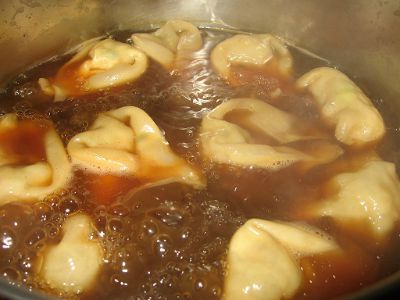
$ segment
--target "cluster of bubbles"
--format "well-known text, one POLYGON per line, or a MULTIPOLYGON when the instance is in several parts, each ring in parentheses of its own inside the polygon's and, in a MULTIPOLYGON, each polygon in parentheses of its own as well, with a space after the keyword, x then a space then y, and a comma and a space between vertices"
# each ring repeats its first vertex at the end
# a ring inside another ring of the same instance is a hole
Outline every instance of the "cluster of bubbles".
POLYGON ((69 193, 63 193, 51 202, 46 201, 33 203, 14 202, 5 205, 0 208, 0 233, 1 237, 0 258, 0 274, 13 281, 17 281, 22 282, 29 287, 37 286, 38 282, 35 282, 35 277, 43 250, 46 245, 58 242, 61 237, 60 233, 62 224, 65 218, 70 214, 79 209, 79 205, 69 193))
POLYGON ((233 213, 228 204, 208 198, 205 192, 194 191, 189 187, 177 183, 165 186, 155 187, 129 194, 118 202, 109 207, 99 206, 94 211, 94 218, 107 253, 105 260, 107 264, 99 285, 112 284, 111 292, 118 297, 127 297, 135 294, 138 299, 185 299, 189 298, 204 299, 218 299, 221 294, 223 275, 223 263, 228 242, 234 231, 244 222, 243 218, 233 213))
MULTIPOLYGON (((244 218, 234 213, 232 207, 227 203, 210 198, 205 191, 200 192, 179 183, 130 192, 108 205, 97 204, 87 188, 89 179, 78 171, 69 188, 56 195, 52 195, 43 201, 34 203, 9 203, 0 208, 0 235, 1 239, 0 258, 0 274, 12 281, 21 282, 31 288, 46 288, 37 275, 39 262, 48 245, 59 243, 62 237, 62 226, 66 218, 79 212, 89 214, 97 230, 93 238, 99 239, 104 248, 104 266, 92 292, 87 298, 106 297, 127 297, 135 294, 138 299, 172 299, 218 299, 221 294, 224 270, 223 265, 228 242, 234 231, 244 222, 244 218)), ((48 290, 57 295, 57 291, 48 290)))
MULTIPOLYGON (((0 207, 0 275, 33 288, 47 288, 38 279, 37 273, 38 263, 47 246, 58 243, 62 237, 62 225, 67 217, 80 212, 90 216, 96 228, 93 238, 100 240, 105 252, 103 269, 87 298, 174 299, 220 299, 224 275, 224 261, 228 244, 232 235, 246 220, 246 215, 237 203, 248 205, 247 199, 252 192, 255 178, 268 177, 256 175, 243 179, 241 170, 234 169, 224 172, 208 165, 201 165, 209 180, 208 190, 198 191, 181 184, 173 184, 129 192, 108 205, 100 204, 90 190, 90 178, 79 172, 75 173, 73 181, 65 190, 42 201, 34 203, 10 203, 0 207), (231 174, 232 179, 226 176, 221 180, 221 174, 231 174), (249 185, 248 189, 240 188, 249 185)), ((242 86, 232 88, 215 74, 210 64, 208 54, 215 44, 222 40, 227 35, 210 31, 205 33, 205 48, 195 54, 193 61, 178 74, 171 74, 151 61, 148 71, 136 82, 112 89, 77 97, 71 101, 54 102, 42 93, 37 83, 37 78, 53 76, 59 67, 71 57, 64 57, 35 68, 19 76, 9 88, 4 102, 0 107, 0 114, 14 112, 22 119, 50 119, 65 144, 76 134, 88 129, 98 114, 127 105, 133 105, 146 111, 163 130, 173 150, 195 166, 201 164, 197 135, 203 116, 212 109, 227 99, 251 95, 264 99, 278 86, 275 80, 258 77, 242 86)), ((266 199, 262 194, 262 200, 253 205, 261 215, 259 204, 266 199)), ((294 98, 294 105, 301 102, 294 98)))

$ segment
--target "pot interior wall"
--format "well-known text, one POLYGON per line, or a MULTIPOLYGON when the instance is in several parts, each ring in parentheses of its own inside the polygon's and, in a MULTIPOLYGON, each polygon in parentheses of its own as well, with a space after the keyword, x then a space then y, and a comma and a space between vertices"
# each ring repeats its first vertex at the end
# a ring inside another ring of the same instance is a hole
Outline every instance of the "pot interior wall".
POLYGON ((347 1, 323 0, 253 0, 249 1, 237 0, 196 0, 192 1, 178 0, 119 0, 109 1, 93 0, 27 1, 13 0, 0 2, 0 14, 2 22, 0 36, 0 83, 17 71, 34 61, 43 60, 86 39, 116 28, 148 28, 168 19, 180 18, 200 23, 260 32, 269 32, 281 36, 334 62, 345 69, 383 91, 392 97, 400 95, 400 54, 400 2, 396 0, 391 1, 373 0, 369 1, 359 0, 347 1))

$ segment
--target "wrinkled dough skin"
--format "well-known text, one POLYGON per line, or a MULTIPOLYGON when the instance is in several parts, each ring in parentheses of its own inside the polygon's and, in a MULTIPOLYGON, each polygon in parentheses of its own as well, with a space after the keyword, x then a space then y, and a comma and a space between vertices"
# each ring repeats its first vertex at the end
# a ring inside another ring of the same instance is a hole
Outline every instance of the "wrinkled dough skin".
MULTIPOLYGON (((44 138, 46 157, 46 162, 39 162, 29 165, 20 166, 15 166, 11 164, 6 156, 0 152, 0 205, 13 201, 23 201, 42 200, 48 195, 59 190, 67 185, 71 177, 71 165, 65 150, 63 144, 55 130, 49 129, 44 138)), ((8 114, 0 118, 0 129, 6 127, 10 128, 16 125, 18 121, 14 114, 8 114)))
POLYGON ((79 134, 72 138, 67 148, 73 164, 80 167, 96 173, 109 173, 117 175, 132 176, 151 181, 168 180, 172 179, 197 186, 204 186, 199 174, 182 159, 173 153, 159 128, 145 112, 137 107, 127 106, 99 115, 88 131, 79 134))
POLYGON ((70 294, 79 294, 88 290, 96 279, 97 275, 101 268, 103 257, 103 251, 99 240, 90 240, 90 234, 95 231, 94 227, 89 217, 82 214, 71 216, 66 220, 63 226, 63 237, 60 243, 54 246, 48 246, 44 251, 42 264, 39 273, 46 285, 56 289, 63 293, 70 294))
POLYGON ((211 61, 214 68, 218 75, 224 79, 229 81, 230 72, 232 65, 240 65, 248 67, 261 67, 266 65, 274 58, 277 62, 278 71, 283 75, 287 76, 291 74, 292 70, 292 58, 290 53, 284 44, 280 40, 273 36, 268 34, 247 35, 239 34, 220 42, 213 50, 211 54, 211 61))
POLYGON ((237 125, 224 120, 225 115, 236 110, 244 110, 248 111, 252 114, 247 120, 249 127, 254 128, 282 144, 303 140, 313 139, 314 137, 305 136, 298 132, 295 125, 297 122, 296 118, 260 100, 248 98, 236 98, 228 101, 218 106, 204 117, 202 123, 200 131, 200 139, 202 152, 205 157, 213 162, 230 164, 245 167, 251 166, 273 170, 278 170, 300 161, 304 161, 312 163, 325 163, 335 159, 343 152, 338 146, 331 144, 327 144, 326 149, 327 153, 320 157, 298 151, 287 146, 272 146, 264 144, 257 144, 253 142, 250 133, 237 125))
POLYGON ((173 20, 167 22, 163 27, 150 34, 146 34, 140 33, 132 35, 132 38, 134 46, 141 50, 154 60, 161 64, 165 69, 170 70, 174 68, 177 60, 179 60, 181 56, 188 56, 190 53, 200 49, 203 43, 200 31, 193 25, 187 22, 178 20, 173 20))
POLYGON ((147 56, 141 51, 127 44, 115 41, 111 39, 106 39, 101 41, 97 41, 87 42, 75 56, 60 69, 54 80, 40 78, 39 83, 44 93, 54 97, 55 101, 63 101, 66 97, 76 95, 82 94, 97 90, 120 85, 136 80, 146 71, 148 64, 147 56), (72 88, 68 87, 63 84, 64 80, 69 80, 74 87, 72 88), (73 72, 70 71, 72 66, 73 72))
POLYGON ((338 140, 347 145, 358 145, 379 140, 385 133, 385 126, 381 116, 368 97, 345 75, 338 70, 326 67, 320 67, 312 70, 301 77, 297 82, 297 86, 310 92, 319 106, 323 117, 333 127, 335 127, 335 135, 338 140))
POLYGON ((244 299, 259 300, 274 300, 287 299, 293 296, 301 285, 302 277, 300 268, 296 258, 339 250, 338 246, 330 237, 311 227, 304 227, 287 223, 280 223, 256 219, 251 219, 236 231, 231 240, 229 245, 227 263, 227 274, 225 278, 223 300, 240 300, 244 299))
POLYGON ((313 209, 313 213, 319 216, 330 216, 339 222, 353 221, 359 221, 368 224, 373 234, 378 238, 384 237, 391 232, 400 216, 400 183, 395 170, 395 164, 377 160, 368 162, 355 172, 345 173, 340 174, 332 179, 332 184, 338 188, 337 194, 330 198, 324 200, 313 209))
POLYGON ((331 236, 320 230, 311 226, 301 223, 293 223, 272 221, 252 219, 252 225, 267 232, 279 240, 279 241, 290 253, 295 254, 299 257, 304 256, 308 256, 338 250, 338 246, 331 236))

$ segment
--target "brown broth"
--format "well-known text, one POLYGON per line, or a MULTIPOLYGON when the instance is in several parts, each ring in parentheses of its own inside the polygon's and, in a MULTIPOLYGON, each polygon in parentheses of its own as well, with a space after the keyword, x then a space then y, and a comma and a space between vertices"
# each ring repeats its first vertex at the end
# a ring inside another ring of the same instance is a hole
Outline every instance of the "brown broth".
MULTIPOLYGON (((203 31, 204 47, 194 55, 193 61, 177 74, 170 74, 153 61, 145 74, 136 82, 104 91, 75 97, 63 102, 54 103, 41 92, 36 82, 39 77, 55 76, 59 67, 72 56, 59 57, 18 76, 0 96, 0 113, 14 112, 23 120, 47 119, 51 121, 65 144, 77 133, 87 130, 99 113, 127 105, 133 105, 144 109, 165 133, 166 138, 175 152, 203 172, 207 180, 207 188, 199 191, 179 183, 140 189, 146 182, 133 178, 124 178, 107 175, 100 176, 75 170, 71 184, 58 194, 36 203, 9 203, 0 207, 0 235, 3 241, 0 250, 0 275, 33 288, 40 288, 56 296, 59 292, 45 286, 34 273, 43 246, 60 242, 62 222, 71 214, 83 212, 91 216, 105 251, 104 265, 92 289, 80 296, 84 299, 219 299, 223 292, 225 258, 229 241, 235 231, 249 218, 291 221, 306 221, 326 231, 336 239, 346 254, 309 257, 300 261, 304 276, 303 284, 294 299, 328 299, 360 289, 399 269, 400 244, 398 230, 385 241, 371 243, 369 233, 362 229, 354 235, 328 218, 310 221, 305 212, 308 206, 333 192, 326 182, 336 174, 357 169, 364 158, 372 151, 383 149, 384 158, 395 157, 396 152, 394 139, 385 139, 379 147, 374 145, 353 151, 346 149, 345 154, 333 163, 305 170, 297 164, 276 172, 223 165, 212 165, 202 161, 199 151, 198 133, 202 117, 209 111, 227 99, 235 97, 256 97, 294 114, 307 125, 303 129, 311 134, 333 135, 321 122, 310 95, 298 93, 289 79, 276 77, 272 71, 235 69, 233 87, 228 85, 215 74, 208 59, 210 48, 231 34, 217 31, 203 31), (283 94, 273 99, 269 93, 279 86, 283 94)), ((35 144, 42 141, 41 133, 29 129, 32 121, 24 121, 28 129, 18 128, 13 134, 12 142, 0 134, 0 145, 12 145, 12 149, 23 149, 28 141, 34 141, 33 160, 43 159, 44 150, 35 144)), ((295 76, 315 67, 326 65, 324 61, 309 57, 292 47, 295 63, 295 76)), ((242 112, 234 112, 227 116, 228 120, 240 123, 247 116, 242 112)), ((123 32, 114 36, 124 42, 129 33, 123 32)), ((255 132, 256 141, 271 141, 255 132)), ((347 224, 353 228, 361 228, 362 224, 347 224)))
POLYGON ((11 128, 0 131, 0 149, 9 157, 13 164, 18 165, 30 164, 45 160, 46 156, 44 144, 44 139, 49 126, 48 122, 33 120, 24 120, 19 122, 15 128, 11 128))

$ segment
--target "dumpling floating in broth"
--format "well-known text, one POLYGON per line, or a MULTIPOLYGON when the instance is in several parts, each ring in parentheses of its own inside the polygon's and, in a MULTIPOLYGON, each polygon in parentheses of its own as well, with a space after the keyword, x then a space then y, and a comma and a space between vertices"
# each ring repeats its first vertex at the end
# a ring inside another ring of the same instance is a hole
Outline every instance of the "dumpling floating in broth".
POLYGON ((303 161, 311 164, 320 164, 330 162, 343 153, 340 147, 328 141, 323 134, 317 133, 312 137, 302 132, 300 122, 297 118, 260 100, 249 98, 236 98, 228 101, 218 106, 203 118, 200 133, 201 148, 204 156, 212 162, 230 164, 245 167, 251 166, 273 170, 278 170, 294 163, 303 161), (225 119, 228 114, 236 111, 245 112, 246 116, 239 126, 225 119), (297 141, 306 141, 313 146, 310 152, 297 150, 288 144, 297 141), (250 131, 254 131, 271 139, 271 145, 257 142, 252 136, 250 131))
POLYGON ((269 34, 258 34, 250 35, 238 34, 219 43, 213 50, 211 54, 211 61, 214 68, 218 75, 229 82, 230 82, 230 78, 232 67, 237 66, 243 66, 249 68, 273 68, 280 76, 287 77, 292 73, 292 57, 289 51, 283 43, 277 38, 269 34))
POLYGON ((360 222, 367 225, 373 234, 378 238, 386 236, 394 227, 400 216, 400 183, 395 170, 395 164, 379 160, 373 160, 366 163, 358 170, 354 172, 344 173, 338 175, 333 178, 331 183, 338 189, 337 193, 329 198, 324 200, 313 208, 313 216, 329 216, 341 223, 356 222, 360 222))
POLYGON ((235 232, 229 244, 227 262, 227 270, 225 279, 223 299, 228 300, 244 299, 259 300, 273 300, 288 299, 294 295, 302 283, 302 276, 298 260, 302 257, 335 251, 339 251, 339 248, 333 240, 325 234, 314 228, 295 224, 274 222, 258 219, 250 219, 235 232))
POLYGON ((88 131, 79 134, 72 138, 67 148, 73 164, 94 173, 133 176, 151 182, 165 180, 175 180, 198 186, 203 185, 200 175, 183 160, 173 153, 159 128, 145 112, 137 107, 127 106, 99 115, 88 131))
POLYGON ((111 39, 107 39, 100 41, 96 40, 87 42, 74 57, 59 70, 55 77, 50 79, 40 78, 39 83, 44 93, 50 96, 53 96, 55 101, 63 101, 69 96, 78 96, 90 92, 131 82, 137 79, 146 71, 148 63, 146 55, 139 50, 127 44, 115 41, 111 39))
MULTIPOLYGON (((333 69, 315 69, 298 81, 299 70, 329 65, 328 61, 293 45, 276 36, 200 27, 173 19, 157 30, 141 31, 134 27, 90 40, 37 66, 33 65, 4 85, 0 93, 0 275, 5 281, 63 299, 163 299, 278 300, 329 299, 345 297, 394 273, 399 256, 400 196, 399 180, 393 164, 381 160, 397 161, 396 130, 384 138, 375 132, 379 117, 369 99, 344 75, 333 69)), ((377 107, 390 118, 388 100, 377 107)))
POLYGON ((154 60, 161 64, 165 69, 170 70, 177 66, 180 60, 190 56, 191 53, 201 48, 203 44, 201 34, 197 27, 187 22, 179 20, 171 20, 153 33, 146 34, 142 33, 133 34, 132 39, 135 47, 141 50, 154 60))
POLYGON ((68 218, 63 225, 63 236, 61 241, 56 245, 45 248, 43 254, 42 263, 38 272, 45 284, 66 294, 72 293, 79 294, 88 290, 96 279, 103 262, 103 251, 99 240, 91 239, 90 234, 95 231, 94 227, 89 217, 83 214, 78 214, 68 218))
POLYGON ((12 201, 19 201, 42 200, 48 195, 57 191, 66 186, 71 177, 71 165, 63 144, 56 132, 49 123, 44 123, 41 124, 30 121, 18 121, 16 114, 7 114, 0 117, 0 204, 4 204, 12 201), (28 139, 35 145, 40 144, 38 147, 43 149, 42 157, 35 157, 33 147, 28 143, 28 139), (42 135, 43 141, 38 141, 36 137, 28 137, 37 131, 42 135), (26 135, 19 136, 20 131, 26 131, 26 135), (28 153, 31 158, 27 159, 27 154, 23 152, 19 153, 23 150, 28 153), (23 145, 17 144, 13 146, 12 143, 23 142, 23 145), (3 143, 1 140, 7 140, 3 143))
POLYGON ((362 92, 360 88, 345 75, 338 70, 326 67, 320 67, 312 70, 304 75, 297 81, 297 85, 301 88, 306 89, 313 95, 315 100, 320 108, 323 118, 333 127, 335 127, 335 135, 338 140, 347 145, 360 145, 378 140, 385 134, 385 126, 381 116, 368 97, 362 92))

